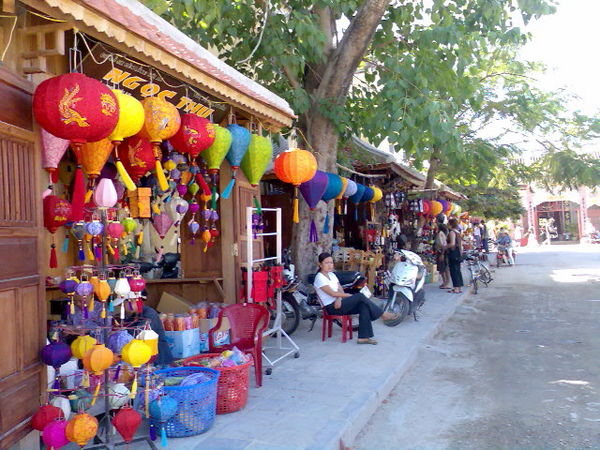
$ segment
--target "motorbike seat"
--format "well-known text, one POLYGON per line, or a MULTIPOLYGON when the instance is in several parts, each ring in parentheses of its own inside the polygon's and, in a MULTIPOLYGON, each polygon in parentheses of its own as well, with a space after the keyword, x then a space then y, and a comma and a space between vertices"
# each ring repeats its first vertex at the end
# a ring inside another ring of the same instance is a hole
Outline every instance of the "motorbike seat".
MULTIPOLYGON (((339 281, 342 286, 352 285, 357 279, 361 277, 360 272, 352 271, 334 271, 335 274, 339 281)), ((314 284, 315 276, 316 278, 316 273, 308 275, 306 279, 307 283, 314 284)))

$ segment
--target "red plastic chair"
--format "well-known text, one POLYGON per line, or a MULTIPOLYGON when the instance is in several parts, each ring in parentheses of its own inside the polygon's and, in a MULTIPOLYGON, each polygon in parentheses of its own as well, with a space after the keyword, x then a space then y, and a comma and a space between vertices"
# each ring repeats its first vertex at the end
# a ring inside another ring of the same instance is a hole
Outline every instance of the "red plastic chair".
POLYGON ((244 303, 242 304, 234 304, 226 306, 220 311, 216 325, 208 332, 209 342, 209 352, 214 353, 232 349, 235 345, 239 350, 252 355, 254 362, 256 387, 262 386, 262 336, 268 325, 269 321, 269 313, 266 308, 258 304, 252 304, 244 303), (230 325, 230 343, 222 346, 214 346, 214 334, 221 326, 223 317, 228 318, 230 325))
POLYGON ((352 315, 330 315, 327 311, 320 298, 317 293, 317 299, 318 299, 322 309, 322 341, 325 341, 326 337, 331 338, 333 325, 334 320, 339 320, 342 325, 342 343, 346 343, 348 336, 351 341, 353 338, 352 315))

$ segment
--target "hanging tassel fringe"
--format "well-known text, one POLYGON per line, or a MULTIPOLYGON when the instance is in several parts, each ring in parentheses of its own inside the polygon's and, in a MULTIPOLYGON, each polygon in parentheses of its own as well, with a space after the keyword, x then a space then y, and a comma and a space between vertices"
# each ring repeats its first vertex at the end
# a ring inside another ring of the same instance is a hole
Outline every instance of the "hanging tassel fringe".
POLYGON ((50 253, 49 266, 51 268, 57 268, 58 266, 56 248, 55 243, 51 244, 51 249, 50 253))
POLYGON ((297 195, 295 195, 293 201, 293 222, 295 223, 299 223, 299 201, 297 195))
POLYGON ((75 174, 73 186, 72 198, 71 221, 82 221, 84 217, 85 187, 83 174, 81 166, 77 166, 75 174))
POLYGON ((95 389, 91 403, 91 406, 94 406, 96 402, 99 392, 101 384, 99 381, 98 382, 95 389))
POLYGON ((161 427, 161 446, 163 447, 167 447, 168 445, 167 437, 165 428, 164 427, 161 427))
POLYGON ((118 381, 120 373, 121 367, 121 365, 119 364, 116 369, 115 372, 113 379, 114 382, 116 383, 118 381))
POLYGON ((233 188, 235 184, 235 178, 232 178, 226 187, 223 191, 221 195, 222 198, 224 199, 228 199, 230 196, 233 188))
POLYGON ((211 204, 211 208, 212 210, 216 210, 216 204, 217 200, 216 197, 217 189, 215 184, 214 183, 212 187, 211 204))
POLYGON ((63 241, 61 250, 63 254, 68 252, 69 243, 69 239, 68 235, 66 235, 63 241))
POLYGON ((315 222, 313 221, 315 220, 311 220, 310 230, 309 237, 309 242, 317 242, 318 240, 318 234, 315 222))
POLYGON ((85 195, 85 201, 84 199, 85 204, 86 204, 90 202, 92 198, 93 192, 92 190, 87 190, 87 191, 85 195))
POLYGON ((211 195, 211 190, 204 177, 201 173, 197 173, 199 174, 196 174, 196 181, 198 182, 202 189, 205 196, 211 195))
POLYGON ((85 261, 85 254, 83 248, 84 247, 80 247, 78 251, 78 259, 81 261, 85 261))
POLYGON ((165 176, 162 165, 159 159, 157 158, 156 157, 155 163, 155 167, 156 177, 161 191, 167 191, 169 187, 169 185, 165 176))
POLYGON ((328 234, 329 232, 329 213, 327 213, 324 224, 323 231, 324 234, 328 234))
POLYGON ((102 250, 100 245, 97 245, 95 248, 95 256, 98 261, 100 261, 102 258, 102 250))
POLYGON ((154 425, 155 424, 150 424, 149 434, 150 436, 151 441, 155 441, 157 438, 156 429, 154 425))
POLYGON ((120 160, 121 159, 117 159, 115 164, 118 172, 121 178, 121 180, 127 189, 127 190, 131 191, 135 191, 137 188, 136 186, 127 172, 123 164, 120 160))

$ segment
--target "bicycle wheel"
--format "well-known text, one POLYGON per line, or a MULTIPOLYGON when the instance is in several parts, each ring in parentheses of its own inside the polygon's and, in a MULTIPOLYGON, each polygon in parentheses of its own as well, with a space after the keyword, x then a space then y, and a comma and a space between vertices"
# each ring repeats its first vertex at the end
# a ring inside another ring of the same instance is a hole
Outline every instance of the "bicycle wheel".
POLYGON ((490 271, 486 266, 482 264, 480 268, 480 274, 479 279, 487 286, 493 279, 490 271))
POLYGON ((478 292, 478 278, 477 276, 473 276, 472 281, 472 292, 473 294, 477 294, 478 292))

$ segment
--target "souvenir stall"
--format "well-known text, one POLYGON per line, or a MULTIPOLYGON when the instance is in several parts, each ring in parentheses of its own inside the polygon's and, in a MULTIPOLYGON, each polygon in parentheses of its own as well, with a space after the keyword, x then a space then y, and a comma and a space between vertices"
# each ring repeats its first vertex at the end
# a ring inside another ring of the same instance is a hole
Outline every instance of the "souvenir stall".
MULTIPOLYGON (((25 437, 33 427, 40 430, 45 420, 31 422, 31 417, 58 413, 47 405, 39 413, 40 400, 64 406, 62 418, 67 419, 63 389, 83 388, 97 407, 113 398, 107 385, 126 381, 133 406, 136 381, 139 392, 155 390, 163 381, 146 376, 153 333, 145 323, 127 324, 128 312, 142 309, 142 290, 147 290, 146 306, 159 307, 166 291, 171 294, 166 307, 202 301, 236 303, 243 254, 238 251, 252 237, 245 229, 244 209, 260 196, 255 181, 270 159, 270 133, 291 124, 294 116, 286 102, 229 67, 138 2, 26 0, 2 3, 0 89, 4 104, 0 114, 0 158, 3 162, 0 195, 0 245, 4 255, 15 255, 0 262, 0 310, 8 323, 0 350, 4 362, 0 371, 0 447, 6 448, 25 437), (46 389, 47 368, 58 367, 77 353, 81 356, 77 375, 62 375, 46 389), (134 352, 109 346, 113 334, 132 336, 134 352), (95 340, 93 358, 68 343, 95 340)), ((93 429, 93 421, 76 407, 70 421, 58 420, 46 438, 70 436, 74 442, 84 443, 79 431, 93 429)), ((152 400, 146 399, 143 417, 154 423, 159 437, 169 401, 163 401, 153 417, 152 400)), ((136 424, 138 416, 126 411, 127 423, 136 424)), ((187 320, 172 327, 186 328, 187 320)))

